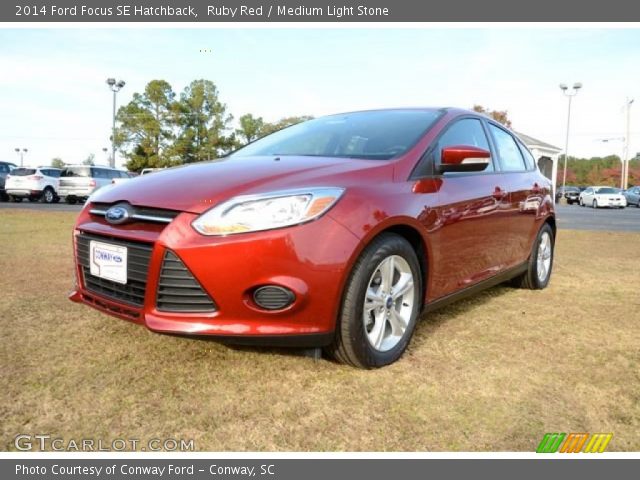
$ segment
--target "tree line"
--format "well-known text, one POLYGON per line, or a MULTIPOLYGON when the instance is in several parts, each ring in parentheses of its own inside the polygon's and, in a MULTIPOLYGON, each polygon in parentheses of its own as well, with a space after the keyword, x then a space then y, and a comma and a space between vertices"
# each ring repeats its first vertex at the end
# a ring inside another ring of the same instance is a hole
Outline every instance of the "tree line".
MULTIPOLYGON (((567 159, 567 165, 566 184, 577 186, 604 185, 618 187, 621 185, 622 164, 619 155, 610 155, 605 157, 578 158, 570 156, 567 159)), ((640 185, 640 159, 636 158, 629 162, 629 177, 628 182, 629 186, 640 185)), ((564 156, 560 154, 558 166, 558 183, 561 183, 563 172, 564 156)))
POLYGON ((130 171, 139 171, 147 167, 164 167, 218 158, 256 139, 286 127, 313 118, 309 116, 295 116, 283 118, 274 123, 267 122, 261 117, 248 113, 239 117, 239 127, 234 130, 231 126, 233 119, 226 105, 221 101, 218 89, 212 81, 201 79, 192 81, 178 96, 166 80, 151 80, 142 93, 134 93, 132 100, 119 108, 116 117, 115 146, 127 160, 126 165, 130 171))

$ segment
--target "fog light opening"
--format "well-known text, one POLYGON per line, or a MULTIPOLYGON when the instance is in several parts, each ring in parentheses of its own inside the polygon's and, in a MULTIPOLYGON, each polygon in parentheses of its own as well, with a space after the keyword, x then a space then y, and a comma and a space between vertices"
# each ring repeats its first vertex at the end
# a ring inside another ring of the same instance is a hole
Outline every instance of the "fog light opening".
POLYGON ((259 307, 266 310, 281 310, 291 305, 295 300, 295 294, 287 288, 275 285, 266 285, 256 289, 253 294, 253 302, 259 307))

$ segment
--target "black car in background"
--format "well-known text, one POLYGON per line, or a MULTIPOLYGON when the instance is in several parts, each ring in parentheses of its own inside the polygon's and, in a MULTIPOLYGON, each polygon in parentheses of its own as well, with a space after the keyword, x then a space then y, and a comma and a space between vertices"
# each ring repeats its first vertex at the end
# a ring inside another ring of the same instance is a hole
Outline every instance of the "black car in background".
POLYGON ((580 188, 573 186, 567 186, 563 187, 559 187, 556 192, 555 198, 556 204, 564 197, 567 201, 568 205, 569 204, 579 203, 580 188))

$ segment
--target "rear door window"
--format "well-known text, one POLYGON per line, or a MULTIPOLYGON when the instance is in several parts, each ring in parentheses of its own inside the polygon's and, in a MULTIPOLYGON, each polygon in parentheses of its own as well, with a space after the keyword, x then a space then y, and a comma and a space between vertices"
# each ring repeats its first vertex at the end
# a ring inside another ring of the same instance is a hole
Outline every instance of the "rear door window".
POLYGON ((520 145, 521 152, 524 158, 527 170, 534 170, 536 167, 536 163, 535 159, 527 147, 523 144, 519 142, 518 143, 519 147, 520 145))
POLYGON ((489 128, 494 138, 499 158, 503 171, 513 172, 514 171, 521 171, 525 170, 525 165, 523 157, 519 148, 513 136, 504 130, 492 124, 489 124, 489 128))

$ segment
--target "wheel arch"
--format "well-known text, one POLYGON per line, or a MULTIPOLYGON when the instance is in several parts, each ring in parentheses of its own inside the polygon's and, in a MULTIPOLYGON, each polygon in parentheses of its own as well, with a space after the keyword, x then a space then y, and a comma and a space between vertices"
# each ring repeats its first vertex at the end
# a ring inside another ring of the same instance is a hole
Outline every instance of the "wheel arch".
POLYGON ((387 233, 393 233, 405 239, 413 248, 418 258, 422 283, 421 304, 421 312, 426 303, 428 288, 428 267, 432 260, 432 250, 428 240, 421 232, 421 226, 415 224, 417 220, 413 219, 396 218, 394 219, 389 219, 368 232, 361 240, 359 246, 352 256, 349 262, 350 266, 343 279, 341 290, 343 295, 349 278, 351 274, 356 261, 367 247, 377 238, 381 235, 387 233))
POLYGON ((556 220, 554 215, 550 215, 545 219, 544 223, 549 224, 552 230, 554 243, 556 238, 557 230, 556 220))

